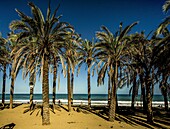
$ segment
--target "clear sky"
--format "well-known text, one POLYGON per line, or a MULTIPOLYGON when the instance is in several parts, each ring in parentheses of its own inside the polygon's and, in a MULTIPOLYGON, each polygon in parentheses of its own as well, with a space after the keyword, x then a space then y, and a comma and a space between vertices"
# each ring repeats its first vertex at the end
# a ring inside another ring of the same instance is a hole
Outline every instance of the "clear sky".
MULTIPOLYGON (((120 22, 123 22, 124 27, 132 23, 132 22, 139 21, 139 24, 132 29, 132 33, 139 32, 144 30, 147 35, 151 30, 155 30, 157 26, 161 23, 166 16, 162 11, 162 6, 166 0, 51 0, 51 7, 53 11, 57 7, 60 2, 60 6, 61 5, 59 10, 58 15, 62 14, 63 16, 60 21, 65 21, 69 23, 74 26, 75 30, 81 35, 83 39, 87 39, 91 40, 95 36, 95 32, 100 30, 101 25, 105 25, 114 33, 118 28, 120 22)), ((28 0, 2 0, 0 4, 0 31, 3 37, 7 38, 7 33, 10 31, 8 27, 11 21, 19 18, 18 14, 15 11, 15 7, 26 14, 31 16, 30 8, 27 4, 28 0)), ((87 72, 83 69, 86 67, 82 67, 79 77, 75 77, 74 93, 87 93, 87 72)), ((29 93, 29 87, 28 83, 29 83, 28 79, 23 81, 22 77, 22 73, 19 73, 15 83, 15 93, 29 93)), ((97 87, 97 75, 95 75, 91 80, 92 93, 107 93, 107 78, 104 86, 97 87)), ((42 10, 43 14, 46 14, 46 10, 48 6, 48 0, 29 0, 34 3, 42 10)), ((61 79, 60 82, 60 86, 59 91, 57 88, 57 93, 67 93, 66 80, 67 79, 60 75, 61 79)), ((35 93, 42 93, 41 85, 41 81, 37 80, 35 88, 35 93)), ((128 93, 130 89, 125 87, 117 92, 119 93, 128 93)), ((0 71, 0 94, 2 91, 2 78, 3 74, 0 71)), ((9 93, 10 85, 10 79, 7 79, 7 83, 6 92, 9 93)), ((51 73, 49 78, 50 84, 50 93, 52 93, 52 77, 51 73)), ((159 88, 155 88, 155 94, 159 93, 159 88)))

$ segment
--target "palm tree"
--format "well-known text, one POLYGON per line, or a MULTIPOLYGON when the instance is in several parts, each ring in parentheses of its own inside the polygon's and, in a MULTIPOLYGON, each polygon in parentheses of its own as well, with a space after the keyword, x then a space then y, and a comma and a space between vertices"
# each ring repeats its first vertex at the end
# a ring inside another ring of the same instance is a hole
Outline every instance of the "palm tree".
MULTIPOLYGON (((10 72, 11 81, 10 94, 10 109, 14 108, 13 107, 13 100, 14 88, 15 78, 18 72, 18 70, 15 70, 16 65, 18 62, 18 60, 14 59, 16 60, 13 60, 11 54, 10 54, 10 59, 11 59, 10 64, 11 65, 10 72)), ((11 36, 9 35, 14 33, 13 32, 8 35, 9 45, 10 53, 11 53, 12 49, 14 49, 14 48, 16 45, 15 41, 16 35, 11 36)))
POLYGON ((47 12, 46 18, 45 20, 40 9, 32 3, 31 2, 27 4, 30 6, 32 13, 33 17, 30 17, 26 15, 20 11, 16 9, 17 12, 21 18, 21 20, 12 21, 10 25, 10 29, 16 33, 17 37, 17 47, 13 49, 12 54, 14 59, 19 60, 19 63, 16 65, 23 65, 23 68, 27 67, 26 69, 26 74, 32 70, 30 69, 34 69, 34 64, 40 64, 40 66, 42 77, 42 97, 43 101, 42 116, 42 124, 45 125, 49 125, 50 123, 49 102, 49 81, 48 77, 49 75, 49 71, 50 59, 54 53, 59 54, 56 50, 60 49, 65 39, 63 38, 71 33, 68 31, 73 31, 73 29, 69 24, 64 22, 60 22, 59 20, 61 16, 56 17, 56 14, 58 10, 59 6, 58 7, 54 12, 54 14, 51 14, 50 3, 47 12), (24 42, 26 41, 30 41, 26 44, 24 42), (31 61, 33 55, 35 58, 31 61), (21 31, 16 31, 16 30, 20 30, 21 31), (26 64, 30 65, 26 66, 26 64))
POLYGON ((3 38, 0 34, 0 52, 1 50, 0 55, 0 72, 1 70, 1 66, 2 64, 3 75, 3 79, 2 94, 2 104, 4 107, 5 101, 5 94, 6 80, 6 68, 8 63, 9 63, 8 59, 9 51, 8 53, 7 49, 6 45, 7 47, 6 42, 7 42, 5 38, 3 38))
POLYGON ((110 73, 112 87, 111 88, 111 99, 109 111, 109 121, 113 121, 115 120, 116 102, 116 93, 118 86, 119 82, 118 78, 120 75, 118 68, 123 66, 127 53, 127 45, 126 47, 127 41, 127 34, 130 30, 131 28, 137 24, 137 22, 134 23, 128 26, 124 29, 122 31, 122 23, 120 23, 120 30, 114 35, 104 26, 101 27, 102 31, 96 33, 96 37, 98 38, 99 42, 95 46, 98 51, 96 55, 102 60, 104 60, 104 62, 103 66, 100 71, 98 77, 98 81, 100 85, 103 79, 108 68, 109 70, 109 75, 110 73))
POLYGON ((78 49, 79 56, 78 61, 79 59, 79 63, 78 67, 80 68, 83 63, 87 64, 87 77, 88 75, 87 79, 88 95, 88 106, 90 109, 91 105, 91 83, 90 79, 91 75, 91 71, 90 71, 92 66, 93 66, 95 60, 94 55, 95 50, 94 45, 95 45, 94 42, 88 41, 86 38, 83 42, 82 40, 82 43, 80 47, 78 49))
MULTIPOLYGON (((170 72, 169 74, 170 65, 169 61, 170 63, 169 53, 170 55, 169 46, 169 40, 170 34, 169 30, 170 20, 170 16, 167 16, 165 20, 161 23, 155 32, 154 38, 155 36, 156 44, 154 49, 154 53, 157 58, 155 58, 154 63, 155 63, 155 67, 158 68, 157 74, 159 79, 160 78, 161 78, 160 87, 163 97, 164 95, 165 110, 168 110, 168 101, 167 92, 169 87, 168 84, 168 79, 170 72)), ((170 7, 170 0, 167 0, 163 6, 163 10, 166 14, 169 11, 170 7)))
POLYGON ((170 41, 170 35, 168 31, 167 35, 164 34, 165 38, 164 36, 161 40, 159 37, 158 40, 156 38, 156 42, 157 42, 153 51, 154 54, 156 58, 154 58, 154 67, 157 68, 157 78, 159 78, 160 82, 160 87, 162 94, 164 98, 165 108, 166 111, 168 111, 168 91, 169 87, 168 84, 168 80, 170 73, 170 55, 169 57, 170 51, 170 47, 169 43, 170 45, 169 39, 170 41))
POLYGON ((147 110, 147 122, 149 123, 153 123, 153 119, 152 104, 153 90, 150 90, 154 88, 154 84, 153 83, 155 80, 155 72, 154 61, 157 56, 155 56, 154 49, 155 45, 155 41, 154 39, 148 40, 147 37, 146 38, 142 32, 141 34, 137 34, 132 38, 133 46, 132 50, 132 54, 134 62, 137 62, 137 65, 141 72, 139 72, 140 76, 139 74, 140 77, 144 82, 146 89, 147 110), (141 77, 142 76, 144 77, 141 77))
POLYGON ((64 47, 65 50, 62 52, 66 54, 64 55, 67 65, 67 82, 68 98, 68 110, 70 113, 71 109, 72 98, 73 92, 72 94, 73 90, 72 92, 73 83, 73 79, 75 66, 77 61, 76 62, 77 58, 77 53, 76 49, 78 44, 77 43, 76 39, 78 38, 76 34, 72 33, 71 35, 67 37, 64 47), (72 80, 70 77, 71 73, 72 75, 72 80), (72 71, 72 73, 69 72, 72 71))

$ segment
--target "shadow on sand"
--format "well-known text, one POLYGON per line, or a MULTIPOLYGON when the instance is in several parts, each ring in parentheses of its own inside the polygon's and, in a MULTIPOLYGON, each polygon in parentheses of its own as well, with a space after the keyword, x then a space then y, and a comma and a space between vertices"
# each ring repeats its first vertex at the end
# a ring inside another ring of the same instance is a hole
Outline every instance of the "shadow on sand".
POLYGON ((12 123, 11 123, 9 124, 8 124, 4 126, 0 127, 0 129, 13 129, 14 128, 16 124, 12 123))
MULTIPOLYGON (((1 105, 3 104, 1 102, 0 104, 0 110, 9 109, 10 105, 10 104, 1 105)), ((21 103, 17 103, 19 104, 13 104, 13 108, 15 108, 23 104, 21 103)))
MULTIPOLYGON (((140 125, 146 127, 146 128, 150 128, 154 129, 156 128, 169 129, 170 127, 170 112, 167 112, 163 110, 165 109, 161 109, 155 108, 153 109, 154 117, 154 123, 152 124, 148 124, 147 121, 147 117, 145 113, 143 112, 142 108, 136 108, 136 110, 131 110, 131 107, 119 107, 119 111, 116 114, 116 120, 120 122, 126 122, 126 123, 131 125, 132 126, 136 126, 140 125)), ((76 106, 80 113, 81 112, 86 114, 87 112, 92 113, 108 121, 108 116, 109 108, 106 106, 93 106, 90 108, 87 106, 76 106)), ((73 107, 73 109, 76 108, 76 107, 73 107)))
MULTIPOLYGON (((42 111, 43 107, 41 104, 33 104, 33 107, 32 105, 31 109, 29 105, 24 107, 26 109, 23 111, 23 115, 24 114, 29 112, 31 116, 35 111, 37 111, 36 115, 37 117, 40 113, 41 117, 43 113, 43 109, 42 111)), ((54 113, 55 115, 55 113, 54 109, 60 111, 61 111, 59 106, 56 105, 52 106, 54 105, 49 105, 49 107, 50 111, 54 113)), ((63 106, 63 108, 64 108, 64 107, 63 106)))

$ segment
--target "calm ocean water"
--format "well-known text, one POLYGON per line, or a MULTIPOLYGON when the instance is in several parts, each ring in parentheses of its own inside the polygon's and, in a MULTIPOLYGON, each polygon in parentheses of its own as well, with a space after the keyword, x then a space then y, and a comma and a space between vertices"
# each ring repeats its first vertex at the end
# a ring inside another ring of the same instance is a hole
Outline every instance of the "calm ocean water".
MULTIPOLYGON (((92 94, 91 96, 91 100, 96 101, 107 101, 108 97, 108 95, 106 94, 92 94)), ((29 94, 14 94, 14 100, 29 100, 29 94)), ((123 94, 118 94, 118 101, 131 101, 132 96, 131 95, 123 94)), ((87 100, 87 96, 88 98, 87 94, 74 94, 74 97, 73 95, 74 100, 87 100)), ((163 101, 163 96, 161 95, 154 95, 153 97, 153 101, 159 101, 157 102, 163 101)), ((67 99, 67 94, 56 94, 56 98, 57 100, 62 99, 67 99)), ((34 100, 42 100, 42 94, 34 94, 34 100)), ((142 100, 140 95, 139 94, 136 98, 136 101, 140 101, 142 100)), ((5 100, 9 100, 10 99, 10 95, 8 94, 5 95, 5 100)), ((52 94, 51 95, 50 93, 49 98, 52 99, 52 94)), ((2 94, 0 94, 0 101, 2 98, 2 94)))
MULTIPOLYGON (((108 97, 107 94, 92 94, 91 97, 91 101, 92 105, 107 105, 107 101, 108 97)), ((123 94, 118 94, 118 102, 119 106, 131 106, 131 95, 123 94)), ((73 99, 74 99, 73 102, 76 106, 76 104, 78 105, 82 104, 87 105, 88 101, 87 100, 88 95, 86 94, 74 94, 73 99)), ((29 103, 29 94, 14 94, 14 103, 29 103)), ((163 96, 161 95, 154 95, 152 105, 156 107, 157 106, 164 106, 163 96)), ((56 94, 56 103, 60 100, 61 103, 67 104, 67 94, 56 94)), ((42 103, 42 94, 34 94, 34 102, 37 103, 42 103)), ((139 95, 136 97, 135 106, 142 106, 142 100, 140 95, 139 95)), ((9 103, 10 96, 11 95, 7 94, 5 96, 5 102, 8 103, 9 103)), ((52 94, 49 95, 50 101, 51 104, 52 102, 52 94)), ((1 101, 2 96, 0 93, 0 103, 1 101)), ((170 108, 170 104, 169 102, 169 106, 170 108)))

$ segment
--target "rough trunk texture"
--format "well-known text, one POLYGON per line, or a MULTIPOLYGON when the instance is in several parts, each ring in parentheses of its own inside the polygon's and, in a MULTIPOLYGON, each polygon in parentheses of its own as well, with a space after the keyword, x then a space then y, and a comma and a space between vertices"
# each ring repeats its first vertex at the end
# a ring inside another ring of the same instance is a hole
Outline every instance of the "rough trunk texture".
POLYGON ((11 76, 11 81, 10 94, 10 109, 14 108, 13 107, 13 101, 14 87, 14 83, 15 79, 14 74, 14 69, 12 67, 11 76))
POLYGON ((42 87, 42 91, 43 95, 42 93, 43 100, 43 104, 42 117, 42 125, 49 125, 50 123, 50 119, 49 104, 49 82, 48 78, 49 76, 48 61, 47 55, 44 55, 43 68, 43 72, 42 87))
POLYGON ((114 68, 114 78, 112 79, 112 83, 111 96, 111 100, 109 112, 109 121, 114 121, 115 120, 116 112, 116 95, 117 81, 118 77, 117 79, 117 75, 118 71, 117 73, 118 69, 117 63, 116 61, 114 68))
POLYGON ((5 103, 5 94, 6 80, 6 64, 4 64, 3 76, 3 80, 2 93, 2 105, 6 104, 5 103))
POLYGON ((71 109, 71 92, 70 79, 70 64, 68 62, 67 75, 67 82, 68 96, 68 110, 70 113, 71 109))
POLYGON ((72 71, 71 78, 71 105, 73 105, 73 93, 74 81, 74 75, 72 71))
POLYGON ((90 79, 90 67, 89 69, 90 65, 88 63, 88 74, 87 72, 88 76, 88 79, 87 77, 88 83, 88 106, 90 109, 91 105, 91 92, 90 79))
POLYGON ((168 98, 167 87, 166 83, 168 78, 168 76, 164 74, 163 75, 161 83, 161 88, 162 94, 164 98, 164 100, 165 110, 168 111, 168 98))
POLYGON ((30 75, 29 83, 30 87, 30 112, 33 108, 33 97, 34 83, 34 75, 33 77, 34 73, 33 72, 33 75, 30 75))
POLYGON ((146 93, 145 95, 146 92, 144 83, 143 78, 143 77, 144 76, 140 75, 141 88, 141 92, 143 99, 142 97, 143 101, 143 109, 145 113, 147 111, 146 100, 146 93))
POLYGON ((135 104, 136 90, 137 85, 136 84, 136 78, 137 74, 138 73, 134 72, 133 81, 133 85, 132 98, 131 108, 134 110, 135 109, 134 104, 135 104))
POLYGON ((116 94, 116 112, 119 112, 118 100, 117 93, 116 94))
POLYGON ((111 80, 109 74, 108 76, 108 106, 110 106, 111 93, 111 80))
POLYGON ((54 62, 53 63, 54 67, 53 76, 53 98, 52 96, 53 100, 53 108, 55 104, 56 94, 56 82, 57 76, 57 72, 56 59, 54 57, 54 62))
POLYGON ((113 121, 112 122, 115 120, 115 116, 116 112, 115 114, 116 110, 116 100, 115 87, 116 86, 112 85, 111 92, 111 99, 109 111, 109 121, 113 121))
POLYGON ((146 78, 146 87, 147 101, 147 122, 152 124, 153 122, 153 118, 152 105, 152 101, 151 88, 151 82, 152 84, 151 79, 148 75, 146 78))
POLYGON ((30 111, 33 110, 33 92, 34 88, 32 87, 30 87, 30 111))
POLYGON ((168 99, 167 92, 166 90, 163 94, 164 100, 165 110, 168 111, 168 99))

